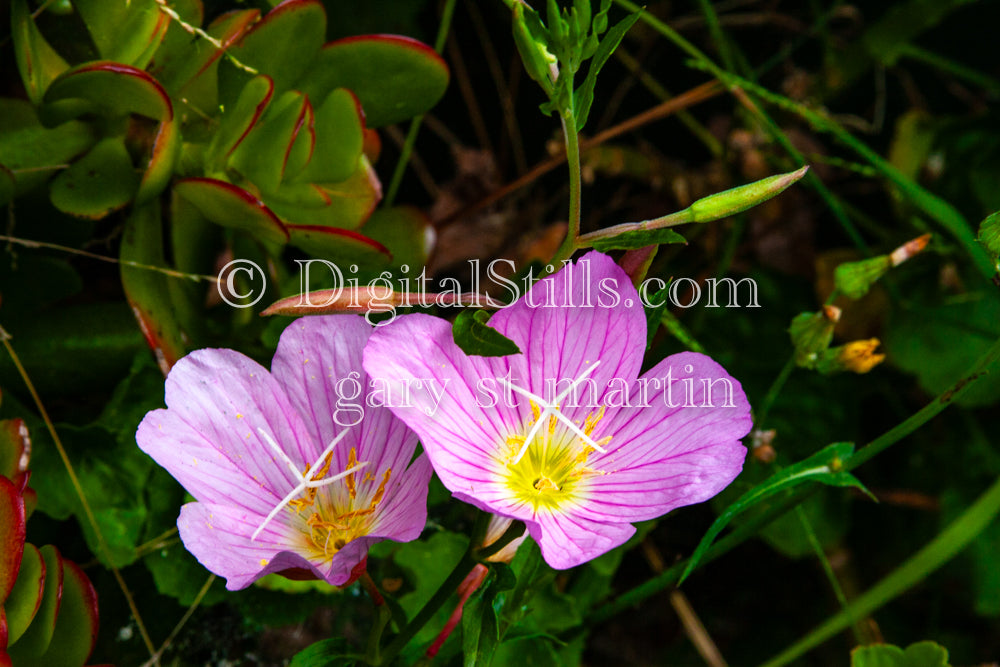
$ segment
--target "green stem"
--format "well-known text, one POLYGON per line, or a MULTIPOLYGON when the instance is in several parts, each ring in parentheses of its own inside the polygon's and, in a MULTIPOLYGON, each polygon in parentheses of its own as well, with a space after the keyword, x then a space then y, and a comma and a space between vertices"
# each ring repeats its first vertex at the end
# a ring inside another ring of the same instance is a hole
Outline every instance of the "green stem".
MULTIPOLYGON (((849 604, 838 579, 808 517, 800 504, 795 509, 808 541, 819 561, 826 577, 842 609, 847 609, 849 604)), ((864 643, 864 635, 857 618, 852 618, 851 623, 853 632, 856 640, 859 644, 864 643)))
MULTIPOLYGON (((984 368, 1000 357, 1000 338, 991 347, 963 377, 924 408, 900 424, 857 451, 844 465, 847 471, 855 468, 912 432, 938 414, 966 391, 985 374, 984 368)), ((784 499, 737 528, 706 551, 699 565, 703 565, 726 553, 750 538, 756 536, 757 532, 818 491, 819 485, 811 485, 794 491, 784 499)), ((676 582, 687 566, 688 558, 677 563, 657 576, 621 595, 613 601, 598 608, 590 616, 585 627, 592 627, 662 591, 676 582)), ((577 628, 574 633, 584 628, 577 628)))
POLYGON ((1000 358, 1000 339, 998 339, 965 375, 951 387, 918 412, 906 420, 853 454, 849 461, 845 462, 845 469, 849 471, 861 465, 917 429, 942 411, 961 396, 980 378, 987 374, 986 368, 1000 358))
POLYGON ((369 664, 375 665, 380 664, 379 647, 384 630, 392 617, 392 613, 388 605, 383 604, 376 608, 376 616, 375 621, 368 639, 368 643, 366 653, 366 659, 369 664))
POLYGON ((845 609, 814 629, 806 636, 766 663, 764 667, 780 667, 797 659, 813 648, 836 634, 850 624, 852 619, 869 615, 919 582, 957 554, 989 525, 1000 511, 1000 478, 981 497, 955 521, 916 554, 866 592, 857 598, 845 609))
MULTIPOLYGON (((420 115, 413 118, 409 127, 400 156, 393 173, 383 203, 384 208, 392 206, 404 175, 424 116, 420 115)), ((442 54, 447 38, 457 0, 446 0, 435 44, 435 50, 438 54, 442 54)))
POLYGON ((781 370, 778 376, 774 381, 769 389, 762 402, 759 414, 755 420, 755 426, 762 429, 773 405, 788 379, 796 367, 794 352, 781 370))
POLYGON ((569 259, 577 248, 577 243, 580 235, 581 211, 582 180, 579 141, 574 115, 568 111, 561 115, 564 134, 569 172, 569 213, 567 234, 561 246, 557 251, 553 260, 554 264, 565 259, 569 259))
POLYGON ((405 647, 409 642, 431 619, 455 592, 458 587, 477 563, 473 553, 473 546, 467 551, 432 597, 390 643, 375 664, 389 664, 405 647))

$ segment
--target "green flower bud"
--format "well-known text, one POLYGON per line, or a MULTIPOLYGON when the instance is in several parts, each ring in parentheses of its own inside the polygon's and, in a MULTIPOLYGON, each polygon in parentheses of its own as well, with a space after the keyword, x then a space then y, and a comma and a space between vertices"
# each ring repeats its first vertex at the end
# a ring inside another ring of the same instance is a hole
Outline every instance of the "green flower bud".
POLYGON ((795 348, 795 361, 798 366, 811 369, 816 367, 822 353, 827 350, 832 340, 834 328, 840 317, 841 310, 833 306, 825 306, 822 311, 815 313, 801 313, 794 318, 789 329, 792 342, 795 348))
POLYGON ((691 216, 691 222, 706 222, 726 217, 744 211, 777 195, 804 176, 808 169, 807 165, 794 172, 774 176, 718 193, 696 201, 687 209, 691 216))

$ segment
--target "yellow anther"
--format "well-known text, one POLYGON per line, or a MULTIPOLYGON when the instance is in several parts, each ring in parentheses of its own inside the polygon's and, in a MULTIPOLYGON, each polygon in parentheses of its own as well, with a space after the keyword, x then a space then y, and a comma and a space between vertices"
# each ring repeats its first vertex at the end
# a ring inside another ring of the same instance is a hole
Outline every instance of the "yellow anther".
MULTIPOLYGON (((345 480, 348 490, 350 498, 353 501, 356 497, 356 486, 354 472, 346 476, 345 480)), ((358 464, 356 449, 352 447, 350 450, 349 454, 348 469, 358 464)))

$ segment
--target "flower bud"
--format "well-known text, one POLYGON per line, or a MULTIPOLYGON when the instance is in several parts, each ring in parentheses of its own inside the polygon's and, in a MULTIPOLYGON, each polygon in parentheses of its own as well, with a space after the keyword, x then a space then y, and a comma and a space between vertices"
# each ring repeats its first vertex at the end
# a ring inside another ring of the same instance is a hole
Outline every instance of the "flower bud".
POLYGON ((888 255, 882 255, 870 259, 842 264, 835 269, 834 280, 837 290, 851 299, 857 299, 865 295, 873 284, 892 268, 900 264, 924 249, 930 240, 930 234, 925 234, 902 245, 888 255))
POLYGON ((695 202, 687 209, 691 217, 690 222, 708 222, 736 214, 766 201, 779 194, 804 176, 808 170, 807 165, 794 172, 772 176, 758 181, 734 188, 706 197, 695 202))
POLYGON ((793 319, 789 330, 795 350, 795 361, 798 366, 808 368, 814 368, 821 353, 827 350, 832 340, 834 328, 840 318, 841 313, 840 309, 834 306, 825 306, 819 313, 801 313, 793 319))
POLYGON ((557 59, 547 48, 545 42, 545 32, 540 20, 535 12, 530 7, 526 8, 524 4, 518 2, 514 4, 512 25, 514 41, 529 76, 538 83, 547 93, 551 94, 554 80, 558 77, 558 70, 556 66, 557 59))

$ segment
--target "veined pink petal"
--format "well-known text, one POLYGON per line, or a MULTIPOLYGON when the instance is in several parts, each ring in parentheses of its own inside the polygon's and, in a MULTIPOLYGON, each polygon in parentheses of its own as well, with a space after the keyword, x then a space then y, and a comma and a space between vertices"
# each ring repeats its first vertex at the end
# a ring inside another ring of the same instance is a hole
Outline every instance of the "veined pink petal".
POLYGON ((390 388, 393 402, 392 410, 417 433, 440 479, 449 490, 474 494, 475 489, 493 481, 498 449, 508 433, 521 424, 521 417, 500 400, 490 411, 480 406, 491 400, 482 383, 488 380, 495 389, 498 370, 493 370, 487 359, 466 356, 453 342, 450 325, 443 320, 422 314, 412 314, 374 331, 364 352, 364 367, 370 375, 390 388))
POLYGON ((548 388, 577 379, 593 364, 599 361, 601 365, 589 375, 592 385, 583 386, 578 396, 579 407, 566 410, 567 414, 579 418, 602 403, 604 395, 613 387, 613 378, 622 378, 629 382, 638 376, 645 347, 647 327, 644 313, 636 290, 625 273, 607 255, 591 252, 552 275, 540 280, 519 300, 496 313, 488 324, 517 344, 524 354, 508 358, 514 382, 549 400, 553 394, 548 388))
MULTIPOLYGON (((224 502, 229 498, 219 489, 230 489, 234 485, 243 485, 266 504, 278 499, 298 483, 287 465, 273 450, 259 430, 264 430, 296 465, 302 466, 315 448, 303 422, 290 405, 284 391, 267 370, 245 356, 231 350, 208 349, 195 351, 176 363, 166 381, 167 411, 153 411, 145 417, 137 432, 138 445, 170 472, 199 500, 207 502, 224 502), (197 470, 200 461, 204 461, 207 468, 204 474, 197 470)), ((244 493, 235 498, 248 507, 260 509, 244 493)))
POLYGON ((555 569, 567 569, 591 560, 624 543, 635 533, 635 529, 630 523, 599 523, 584 518, 552 512, 539 512, 536 522, 527 522, 528 532, 538 544, 547 563, 555 569))
POLYGON ((282 334, 272 365, 272 373, 287 393, 293 406, 303 418, 319 449, 312 455, 311 461, 342 431, 347 430, 347 434, 334 450, 335 468, 346 469, 351 448, 355 448, 358 460, 369 462, 366 470, 377 476, 389 467, 400 474, 412 458, 416 447, 417 437, 385 407, 371 404, 372 386, 362 366, 362 351, 373 329, 362 317, 355 315, 330 315, 300 318, 288 326, 282 334))

